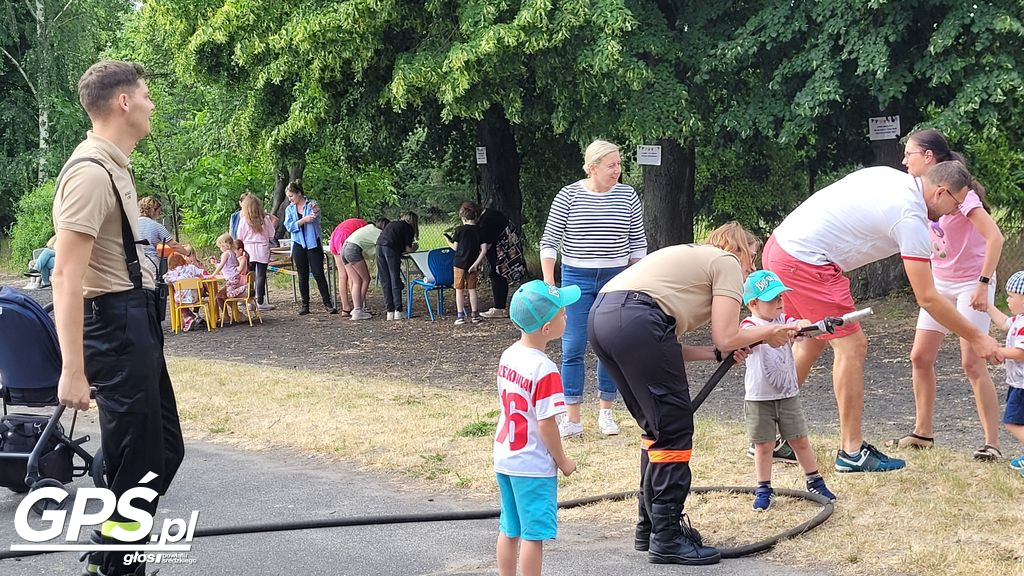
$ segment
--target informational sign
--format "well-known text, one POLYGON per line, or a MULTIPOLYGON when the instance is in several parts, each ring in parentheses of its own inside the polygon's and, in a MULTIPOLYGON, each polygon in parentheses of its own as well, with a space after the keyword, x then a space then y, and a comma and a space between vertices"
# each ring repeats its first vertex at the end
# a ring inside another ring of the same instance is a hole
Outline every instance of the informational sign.
POLYGON ((637 147, 637 164, 642 165, 646 165, 661 166, 661 146, 655 145, 641 145, 637 147))
POLYGON ((869 141, 898 139, 900 135, 900 118, 897 114, 896 116, 874 117, 869 118, 869 141))
POLYGON ((487 158, 486 147, 476 147, 476 162, 478 165, 483 164, 487 164, 487 158))

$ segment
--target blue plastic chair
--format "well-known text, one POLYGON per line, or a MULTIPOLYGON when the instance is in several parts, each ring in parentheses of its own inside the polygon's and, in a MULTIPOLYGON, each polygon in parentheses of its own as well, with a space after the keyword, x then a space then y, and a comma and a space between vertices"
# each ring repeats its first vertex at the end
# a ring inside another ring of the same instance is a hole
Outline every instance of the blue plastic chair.
POLYGON ((454 289, 454 251, 449 248, 431 249, 427 255, 427 264, 428 270, 424 270, 424 279, 413 279, 408 291, 408 304, 406 310, 407 318, 411 318, 415 287, 419 286, 423 288, 423 293, 430 319, 434 322, 435 318, 429 297, 429 292, 434 291, 438 292, 438 315, 444 315, 444 289, 454 289))

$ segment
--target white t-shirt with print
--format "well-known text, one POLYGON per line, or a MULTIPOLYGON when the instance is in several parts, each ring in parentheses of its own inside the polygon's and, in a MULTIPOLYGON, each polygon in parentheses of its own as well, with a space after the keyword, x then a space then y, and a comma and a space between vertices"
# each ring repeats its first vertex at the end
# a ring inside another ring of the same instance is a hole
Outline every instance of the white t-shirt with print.
POLYGON ((496 472, 514 476, 537 477, 550 477, 557 475, 557 467, 540 436, 538 421, 566 412, 561 378, 556 366, 542 351, 527 347, 518 342, 510 347, 502 354, 497 372, 497 383, 501 408, 494 444, 494 466, 496 472))
POLYGON ((817 265, 836 264, 845 272, 899 253, 905 259, 928 261, 931 255, 926 204, 921 190, 912 176, 890 167, 872 167, 859 170, 815 193, 792 212, 772 233, 780 247, 791 256, 803 262, 817 265))
MULTIPOLYGON (((1024 349, 1024 314, 1020 314, 1007 319, 1006 324, 1007 334, 1005 342, 1005 347, 1009 348, 1024 349)), ((1007 358, 1004 362, 1006 374, 1007 384, 1012 387, 1024 389, 1024 361, 1014 360, 1007 358)))
MULTIPOLYGON (((797 397, 799 389, 793 352, 791 342, 777 348, 773 348, 765 344, 755 346, 745 362, 746 367, 745 378, 745 400, 754 401, 766 401, 797 397)), ((768 321, 752 316, 743 320, 740 325, 741 330, 761 326, 790 323, 797 321, 783 314, 774 320, 768 321)))

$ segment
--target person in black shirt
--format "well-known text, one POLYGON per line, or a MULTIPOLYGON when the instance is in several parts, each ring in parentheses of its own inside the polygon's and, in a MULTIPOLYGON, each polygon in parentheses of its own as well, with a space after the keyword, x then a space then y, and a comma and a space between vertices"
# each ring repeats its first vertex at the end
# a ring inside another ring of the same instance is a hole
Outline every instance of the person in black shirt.
POLYGON ((472 202, 464 202, 460 205, 459 214, 463 224, 455 229, 449 240, 450 247, 455 250, 454 265, 454 282, 458 314, 455 324, 460 325, 467 321, 463 298, 464 292, 468 291, 471 311, 468 319, 475 324, 482 321, 478 308, 477 292, 478 278, 477 271, 481 265, 486 253, 486 248, 483 244, 481 230, 477 223, 481 211, 479 205, 472 202))
POLYGON ((377 241, 377 254, 376 259, 380 283, 384 296, 387 315, 387 320, 402 320, 402 294, 404 287, 401 271, 401 258, 403 254, 415 251, 416 247, 416 237, 418 233, 418 218, 415 212, 403 212, 398 220, 388 223, 381 233, 377 241))
POLYGON ((481 313, 482 318, 508 318, 507 306, 509 287, 508 280, 498 272, 498 260, 497 245, 506 233, 510 223, 507 217, 501 212, 493 208, 489 207, 484 209, 478 220, 478 224, 481 234, 481 239, 489 266, 489 277, 492 289, 494 304, 489 310, 481 313))

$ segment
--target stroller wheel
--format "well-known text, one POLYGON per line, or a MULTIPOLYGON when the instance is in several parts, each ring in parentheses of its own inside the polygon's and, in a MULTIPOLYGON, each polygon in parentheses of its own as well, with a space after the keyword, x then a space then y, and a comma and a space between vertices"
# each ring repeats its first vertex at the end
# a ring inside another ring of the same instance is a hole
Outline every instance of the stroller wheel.
POLYGON ((90 475, 96 487, 101 488, 106 488, 107 486, 105 474, 106 468, 102 448, 100 448, 94 455, 90 468, 90 475))
MULTIPOLYGON (((66 509, 69 498, 66 498, 60 502, 55 501, 47 498, 48 499, 42 499, 33 504, 31 508, 33 512, 41 516, 45 510, 61 510, 66 509)), ((43 478, 38 481, 31 487, 30 492, 49 487, 54 487, 63 489, 63 483, 53 478, 43 478)))

